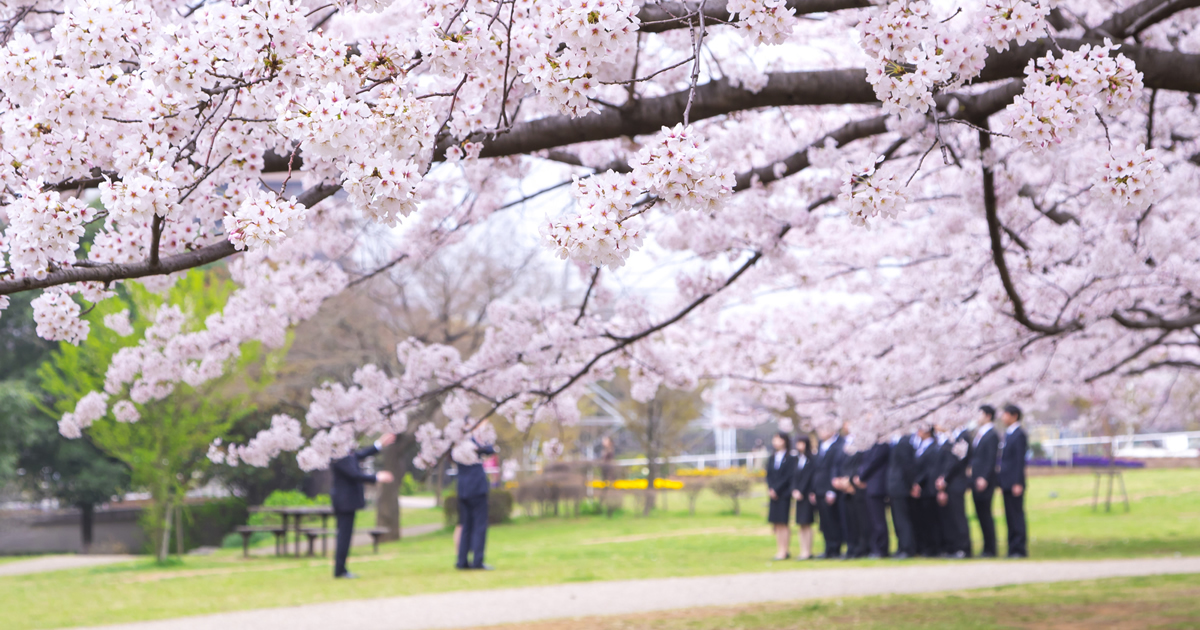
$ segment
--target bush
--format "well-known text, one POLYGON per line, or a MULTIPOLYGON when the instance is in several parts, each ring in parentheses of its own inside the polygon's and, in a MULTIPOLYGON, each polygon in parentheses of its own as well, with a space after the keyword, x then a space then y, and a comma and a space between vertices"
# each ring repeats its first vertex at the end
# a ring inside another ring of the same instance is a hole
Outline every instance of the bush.
MULTIPOLYGON (((301 492, 294 490, 278 490, 271 493, 263 502, 263 507, 292 507, 327 506, 331 504, 330 497, 326 495, 321 495, 311 498, 301 492)), ((250 515, 247 525, 256 526, 276 525, 281 522, 281 518, 278 514, 270 513, 255 513, 250 515)))
POLYGON ((700 477, 687 480, 684 486, 684 491, 687 496, 689 505, 689 514, 694 515, 697 500, 702 491, 711 483, 707 479, 700 477))
POLYGON ((740 498, 748 494, 752 484, 751 478, 744 476, 729 475, 714 478, 708 487, 717 495, 728 498, 732 500, 733 513, 736 515, 740 514, 740 498))
POLYGON ((406 473, 402 479, 400 484, 399 493, 404 496, 411 496, 417 494, 419 490, 418 484, 412 474, 413 473, 406 473))
MULTIPOLYGON (((500 524, 510 522, 513 505, 513 496, 509 491, 501 489, 492 489, 489 494, 488 515, 488 521, 490 525, 500 524)), ((446 527, 454 527, 458 522, 458 503, 456 495, 448 493, 443 498, 442 502, 446 527)))
POLYGON ((246 522, 249 510, 242 498, 230 497, 185 506, 184 527, 184 547, 189 550, 201 546, 222 546, 224 538, 238 526, 246 522))

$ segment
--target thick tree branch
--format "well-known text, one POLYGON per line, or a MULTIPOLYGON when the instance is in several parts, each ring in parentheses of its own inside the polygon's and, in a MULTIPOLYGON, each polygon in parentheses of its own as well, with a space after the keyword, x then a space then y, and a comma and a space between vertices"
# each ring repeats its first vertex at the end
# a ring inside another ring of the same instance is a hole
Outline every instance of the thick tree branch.
MULTIPOLYGON (((133 263, 114 263, 83 267, 72 267, 54 271, 41 278, 30 277, 0 281, 0 295, 7 295, 30 290, 80 282, 96 282, 109 283, 114 281, 139 278, 156 275, 163 275, 198 267, 229 257, 238 251, 229 241, 223 241, 196 250, 160 259, 154 264, 152 259, 133 263)), ((341 190, 339 186, 322 184, 306 191, 297 198, 297 202, 308 208, 341 190)))

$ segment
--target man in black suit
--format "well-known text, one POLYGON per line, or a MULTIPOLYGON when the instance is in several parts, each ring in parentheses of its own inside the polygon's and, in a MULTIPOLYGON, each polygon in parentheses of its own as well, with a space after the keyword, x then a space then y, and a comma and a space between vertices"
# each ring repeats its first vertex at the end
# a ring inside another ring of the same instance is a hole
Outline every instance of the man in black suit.
POLYGON ((997 558, 997 545, 994 519, 992 509, 994 492, 998 481, 997 469, 999 445, 999 437, 994 425, 995 409, 989 405, 982 405, 980 409, 980 424, 974 432, 969 470, 972 487, 972 497, 983 540, 981 558, 997 558))
POLYGON ((334 511, 337 530, 334 574, 335 578, 350 579, 358 577, 346 570, 346 563, 352 539, 356 511, 365 507, 365 498, 364 485, 368 483, 390 483, 395 479, 389 471, 381 471, 377 473, 365 473, 361 467, 361 460, 374 455, 395 441, 395 435, 385 434, 371 446, 355 451, 348 455, 332 462, 332 473, 331 500, 334 511))
POLYGON ((459 540, 456 568, 464 569, 490 570, 492 568, 484 563, 484 554, 488 521, 488 498, 490 483, 479 456, 495 454, 496 448, 490 444, 481 444, 473 437, 469 437, 470 444, 474 446, 475 458, 466 458, 473 461, 457 462, 457 493, 458 509, 462 530, 459 540), (472 561, 468 564, 468 551, 472 557, 472 561))
POLYGON ((839 476, 834 481, 835 488, 840 494, 839 500, 841 517, 843 524, 843 537, 846 547, 845 557, 849 559, 868 555, 867 522, 865 511, 865 496, 860 488, 853 482, 853 476, 859 467, 864 453, 858 449, 850 432, 848 424, 844 424, 840 434, 843 456, 839 469, 839 476))
POLYGON ((913 436, 902 435, 891 445, 886 475, 886 490, 891 509, 892 519, 898 543, 897 553, 892 557, 896 559, 906 559, 917 555, 911 515, 909 510, 911 493, 916 475, 915 458, 915 450, 913 446, 913 436))
POLYGON ((944 555, 957 558, 968 558, 972 553, 970 539, 969 528, 965 507, 965 494, 969 486, 966 470, 970 460, 971 452, 970 434, 963 427, 951 434, 942 447, 942 461, 941 474, 937 480, 939 512, 943 530, 944 542, 943 551, 944 555))
POLYGON ((1027 558, 1027 535, 1024 508, 1026 451, 1028 447, 1026 435, 1020 425, 1022 412, 1016 405, 1005 405, 1002 415, 1002 420, 1006 427, 1006 434, 1002 449, 999 476, 999 483, 1002 491, 1008 535, 1008 558, 1027 558))
POLYGON ((928 557, 935 557, 940 553, 941 539, 941 529, 938 517, 936 500, 937 490, 935 485, 941 456, 932 428, 924 424, 918 430, 918 441, 915 447, 915 467, 917 471, 910 505, 918 554, 928 557))
POLYGON ((864 496, 868 535, 868 549, 870 558, 885 558, 889 552, 889 540, 886 515, 887 477, 887 467, 891 447, 885 439, 880 438, 863 457, 854 480, 855 485, 860 488, 864 496))
POLYGON ((825 543, 825 551, 822 557, 826 559, 840 558, 844 541, 845 525, 842 518, 840 501, 841 495, 833 485, 834 479, 840 476, 844 454, 842 448, 842 439, 835 428, 821 429, 818 434, 821 440, 815 464, 814 484, 820 521, 820 527, 825 543))

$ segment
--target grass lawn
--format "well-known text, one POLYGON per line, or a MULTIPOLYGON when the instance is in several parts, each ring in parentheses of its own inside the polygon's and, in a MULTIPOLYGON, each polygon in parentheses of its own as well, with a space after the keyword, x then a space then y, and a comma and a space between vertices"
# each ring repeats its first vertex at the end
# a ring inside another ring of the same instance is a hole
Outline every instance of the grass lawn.
POLYGON ((507 626, 489 626, 497 630, 653 630, 796 630, 812 628, 877 628, 882 629, 927 628, 1194 628, 1200 625, 1200 575, 1176 575, 1030 585, 917 595, 829 599, 801 603, 709 608, 625 616, 563 620, 507 626))
MULTIPOLYGON (((165 618, 222 611, 442 591, 584 581, 821 568, 825 563, 772 563, 773 543, 765 523, 765 501, 760 497, 743 501, 743 515, 732 516, 725 501, 703 494, 695 516, 688 515, 684 496, 672 495, 669 510, 660 510, 647 519, 633 514, 632 509, 611 519, 600 517, 525 519, 490 530, 487 560, 501 570, 465 573, 454 571, 451 534, 447 531, 382 545, 378 556, 357 548, 349 565, 364 578, 350 583, 332 581, 330 560, 251 558, 243 561, 239 550, 225 549, 206 557, 189 557, 177 564, 163 568, 150 561, 0 579, 0 628, 17 630, 165 618)), ((1200 469, 1135 471, 1125 475, 1134 511, 1093 512, 1089 506, 1093 481, 1091 474, 1032 478, 1029 491, 1030 551, 1035 558, 1092 558, 1167 555, 1200 555, 1200 469)), ((403 522, 412 524, 414 510, 406 510, 403 522)), ((871 566, 872 560, 854 562, 855 566, 871 566)))

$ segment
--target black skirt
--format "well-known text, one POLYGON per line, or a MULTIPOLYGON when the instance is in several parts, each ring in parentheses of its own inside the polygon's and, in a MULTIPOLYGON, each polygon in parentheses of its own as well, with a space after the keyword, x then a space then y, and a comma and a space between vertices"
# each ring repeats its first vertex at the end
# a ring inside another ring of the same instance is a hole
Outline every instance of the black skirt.
POLYGON ((798 525, 812 525, 815 520, 815 507, 809 502, 808 497, 803 497, 796 502, 796 507, 795 520, 798 525))
POLYGON ((787 524, 789 520, 790 504, 791 503, 790 496, 769 500, 768 521, 774 524, 787 524))

